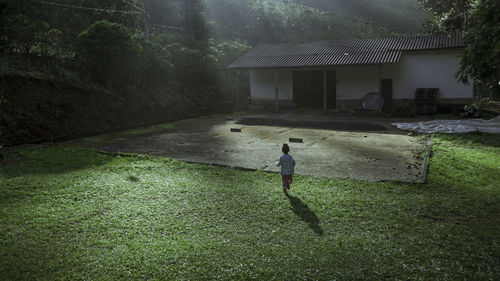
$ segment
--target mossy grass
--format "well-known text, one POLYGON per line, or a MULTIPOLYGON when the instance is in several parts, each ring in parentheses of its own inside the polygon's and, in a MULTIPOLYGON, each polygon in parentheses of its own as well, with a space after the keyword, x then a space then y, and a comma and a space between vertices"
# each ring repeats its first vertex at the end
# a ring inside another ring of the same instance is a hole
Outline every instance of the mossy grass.
POLYGON ((4 156, 17 160, 0 164, 0 275, 2 279, 49 280, 61 279, 76 280, 128 280, 147 279, 170 280, 376 280, 384 279, 461 280, 500 280, 500 185, 498 179, 500 172, 500 148, 498 136, 483 134, 456 135, 436 135, 426 185, 391 182, 377 183, 349 180, 296 176, 288 197, 281 192, 279 175, 261 171, 251 172, 228 168, 187 163, 170 159, 139 155, 130 157, 103 154, 93 150, 77 147, 57 146, 39 149, 11 151, 4 156))

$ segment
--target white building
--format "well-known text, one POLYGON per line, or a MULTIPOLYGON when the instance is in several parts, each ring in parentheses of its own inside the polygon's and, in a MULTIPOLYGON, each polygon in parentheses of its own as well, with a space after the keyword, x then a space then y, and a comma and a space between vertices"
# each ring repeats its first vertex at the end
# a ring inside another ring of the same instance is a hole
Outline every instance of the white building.
POLYGON ((454 75, 458 71, 461 51, 465 48, 461 35, 449 36, 448 35, 365 39, 299 44, 260 44, 231 64, 229 68, 250 70, 251 104, 270 104, 274 106, 292 106, 329 109, 344 109, 361 108, 361 102, 367 93, 378 92, 384 101, 384 111, 391 111, 393 106, 414 102, 416 90, 420 88, 429 88, 438 89, 436 103, 441 104, 464 104, 470 102, 473 94, 472 85, 465 85, 458 82, 454 75))

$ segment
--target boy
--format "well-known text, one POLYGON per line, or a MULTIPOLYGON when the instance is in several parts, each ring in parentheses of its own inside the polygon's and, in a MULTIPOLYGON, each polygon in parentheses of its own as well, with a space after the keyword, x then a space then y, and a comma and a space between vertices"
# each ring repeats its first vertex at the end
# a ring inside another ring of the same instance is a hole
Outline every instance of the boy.
POLYGON ((293 156, 288 154, 290 150, 289 146, 285 143, 284 145, 283 143, 282 150, 283 154, 279 159, 279 160, 276 165, 277 166, 281 166, 280 175, 281 173, 282 180, 282 184, 283 192, 287 194, 287 189, 290 189, 290 184, 291 184, 293 180, 292 176, 294 172, 295 161, 293 157, 293 156))

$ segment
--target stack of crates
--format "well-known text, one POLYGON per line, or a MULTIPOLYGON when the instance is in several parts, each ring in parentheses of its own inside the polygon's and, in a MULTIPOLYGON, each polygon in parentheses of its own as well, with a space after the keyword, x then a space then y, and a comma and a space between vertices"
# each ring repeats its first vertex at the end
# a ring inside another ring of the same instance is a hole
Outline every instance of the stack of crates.
POLYGON ((416 115, 417 114, 422 114, 420 115, 428 114, 432 114, 436 113, 436 99, 439 92, 439 88, 417 88, 415 94, 416 115))

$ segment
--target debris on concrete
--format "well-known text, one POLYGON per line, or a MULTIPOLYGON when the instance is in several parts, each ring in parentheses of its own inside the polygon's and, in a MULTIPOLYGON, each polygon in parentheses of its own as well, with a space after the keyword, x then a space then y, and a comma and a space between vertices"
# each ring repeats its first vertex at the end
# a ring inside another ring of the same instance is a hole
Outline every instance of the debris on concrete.
MULTIPOLYGON (((290 142, 291 153, 297 161, 295 172, 300 175, 343 178, 371 181, 382 181, 423 182, 422 168, 425 164, 424 154, 427 142, 419 137, 413 137, 399 133, 333 130, 255 125, 248 125, 238 133, 233 133, 231 129, 237 129, 235 120, 225 120, 221 118, 200 117, 200 118, 179 121, 175 123, 176 130, 166 131, 155 134, 127 136, 121 141, 113 143, 101 142, 81 142, 85 145, 107 151, 118 151, 170 157, 184 161, 234 167, 245 169, 260 169, 271 172, 279 172, 274 162, 281 154, 281 144, 290 141, 290 135, 298 139, 307 140, 307 144, 290 142)), ((325 120, 329 125, 335 120, 325 120)), ((343 126, 349 126, 344 119, 343 126)), ((359 129, 355 123, 355 128, 359 129)))

